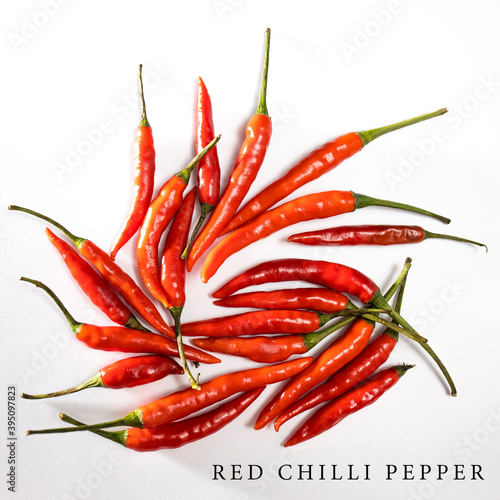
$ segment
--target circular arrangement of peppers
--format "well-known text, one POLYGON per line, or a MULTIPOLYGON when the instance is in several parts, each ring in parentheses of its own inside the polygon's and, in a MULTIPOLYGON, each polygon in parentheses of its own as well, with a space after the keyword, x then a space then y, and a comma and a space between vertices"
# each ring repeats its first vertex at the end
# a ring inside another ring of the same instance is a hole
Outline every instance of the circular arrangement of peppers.
MULTIPOLYGON (((118 326, 100 326, 77 322, 48 285, 27 277, 20 278, 46 291, 67 319, 77 339, 93 349, 142 354, 117 361, 101 369, 94 377, 74 388, 41 395, 21 394, 26 399, 57 397, 93 387, 119 389, 148 383, 170 375, 185 375, 190 386, 144 405, 117 420, 88 425, 62 413, 60 417, 69 427, 30 431, 26 434, 61 433, 88 430, 139 452, 178 447, 211 434, 236 419, 263 391, 268 384, 285 382, 281 390, 266 404, 253 426, 259 430, 274 421, 275 431, 296 415, 319 406, 296 432, 285 441, 284 446, 296 445, 329 429, 350 414, 375 402, 413 366, 400 365, 376 371, 387 361, 401 334, 417 342, 436 362, 454 397, 457 392, 451 376, 428 342, 399 314, 411 259, 407 259, 399 276, 384 295, 374 281, 355 269, 333 262, 291 258, 264 262, 236 276, 213 294, 217 306, 252 308, 256 311, 182 324, 181 315, 185 301, 185 276, 204 255, 200 279, 206 283, 232 254, 281 229, 302 221, 330 217, 374 205, 411 211, 449 223, 449 219, 419 207, 345 191, 328 191, 311 194, 277 205, 299 187, 322 176, 384 134, 446 113, 446 108, 374 130, 347 133, 314 150, 282 176, 241 206, 263 163, 273 130, 266 102, 270 40, 268 28, 259 101, 256 112, 247 123, 245 138, 224 189, 220 192, 221 174, 210 97, 204 82, 199 77, 196 122, 196 158, 165 182, 154 199, 155 151, 152 130, 147 117, 142 80, 142 66, 138 66, 142 114, 134 146, 134 192, 130 212, 109 254, 88 239, 78 237, 53 219, 28 208, 11 205, 9 209, 24 212, 44 220, 64 234, 69 243, 46 228, 49 239, 60 254, 71 275, 91 301, 118 326), (220 359, 209 352, 244 357, 264 365, 200 381, 200 375, 193 376, 189 363, 220 363, 220 359), (148 295, 114 260, 117 253, 138 232, 137 266, 148 295), (299 280, 316 286, 234 294, 250 286, 299 280), (341 334, 315 356, 302 356, 326 338, 345 327, 341 334), (174 327, 169 326, 151 298, 159 302, 172 316, 174 327), (194 168, 198 168, 196 187, 185 194, 194 168), (376 323, 385 325, 385 331, 369 342, 376 323), (200 217, 189 234, 197 199, 199 204, 200 217), (183 337, 193 337, 194 346, 184 345, 183 337), (119 425, 127 428, 116 431, 104 430, 119 425), (348 296, 355 298, 364 305, 359 308, 348 296), (388 301, 397 294, 394 308, 388 301), (163 249, 159 244, 167 232, 163 249)), ((486 245, 460 237, 432 233, 418 226, 364 226, 337 227, 289 236, 288 241, 311 245, 385 245, 418 243, 428 238, 450 239, 481 246, 486 245)))

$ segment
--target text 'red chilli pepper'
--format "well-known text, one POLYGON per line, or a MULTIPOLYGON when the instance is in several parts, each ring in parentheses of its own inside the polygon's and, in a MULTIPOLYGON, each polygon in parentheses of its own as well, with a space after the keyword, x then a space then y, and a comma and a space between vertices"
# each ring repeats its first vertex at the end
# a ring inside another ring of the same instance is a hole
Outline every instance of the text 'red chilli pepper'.
POLYGON ((303 159, 279 179, 268 186, 243 206, 226 227, 221 234, 226 234, 240 226, 271 207, 300 187, 328 172, 353 155, 375 139, 387 133, 446 113, 447 109, 441 109, 437 111, 391 125, 363 132, 353 132, 339 137, 315 150, 303 159))
POLYGON ((118 420, 75 428, 52 429, 32 431, 27 431, 27 434, 59 433, 98 429, 121 426, 127 426, 143 428, 156 427, 178 420, 225 399, 239 392, 252 390, 262 386, 279 382, 292 377, 310 364, 313 358, 307 357, 287 362, 234 372, 217 377, 203 384, 200 391, 194 391, 191 387, 176 392, 140 407, 118 420))
POLYGON ((24 212, 46 221, 56 227, 68 237, 75 245, 78 252, 92 264, 96 268, 108 285, 120 295, 128 305, 135 309, 149 324, 165 335, 173 338, 176 336, 172 330, 166 323, 152 302, 130 276, 119 266, 112 260, 110 256, 89 239, 77 237, 56 221, 44 215, 29 209, 13 205, 9 205, 9 210, 14 210, 24 212))
MULTIPOLYGON (((170 356, 178 356, 178 347, 175 340, 155 333, 127 328, 112 326, 103 327, 77 322, 72 316, 52 290, 44 284, 38 281, 23 277, 21 280, 31 283, 45 291, 56 303, 66 317, 77 339, 91 348, 106 351, 115 351, 133 353, 149 353, 170 356)), ((191 360, 202 363, 220 363, 219 359, 198 349, 187 346, 185 350, 186 357, 191 360)))
POLYGON ((185 303, 185 280, 186 268, 185 261, 181 258, 181 254, 187 243, 196 197, 196 188, 194 188, 185 197, 174 218, 166 239, 161 260, 161 284, 170 305, 169 311, 174 320, 175 326, 175 333, 182 365, 187 378, 191 385, 195 389, 199 389, 199 382, 192 375, 185 359, 180 320, 182 311, 185 303))
POLYGON ((159 263, 159 244, 161 238, 181 204, 183 199, 183 194, 189 181, 191 173, 198 163, 205 155, 220 139, 220 134, 193 159, 187 167, 168 180, 162 187, 159 194, 150 204, 140 229, 137 250, 137 261, 139 270, 144 283, 149 292, 168 309, 171 305, 161 285, 159 263))
POLYGON ((147 118, 142 77, 142 65, 139 65, 139 83, 142 113, 141 121, 137 130, 136 139, 134 145, 134 163, 135 167, 134 190, 132 203, 128 217, 124 225, 113 244, 110 254, 111 258, 114 260, 118 251, 125 245, 141 226, 144 217, 151 201, 154 188, 155 160, 155 151, 152 130, 147 118))
POLYGON ((266 42, 264 64, 259 102, 256 113, 250 118, 246 128, 246 136, 230 175, 229 180, 207 222, 192 244, 187 257, 187 270, 190 271, 199 258, 215 240, 220 232, 233 216, 253 183, 262 164, 270 141, 272 130, 272 124, 268 113, 266 99, 269 56, 270 31, 269 28, 266 32, 266 42))
POLYGON ((213 248, 207 256, 201 271, 201 280, 206 283, 215 273, 225 260, 233 254, 255 242, 293 224, 305 221, 330 217, 351 212, 361 208, 372 206, 382 206, 410 211, 433 217, 448 224, 450 220, 434 213, 409 205, 390 201, 377 199, 364 195, 354 193, 350 191, 328 191, 303 196, 260 214, 228 235, 213 248))
POLYGON ((286 447, 295 445, 312 438, 328 430, 349 415, 358 411, 375 402, 390 388, 395 385, 398 381, 413 365, 399 365, 382 371, 374 375, 370 378, 351 389, 347 392, 321 408, 317 411, 288 439, 284 445, 286 447))
MULTIPOLYGON (((241 414, 261 394, 265 387, 261 387, 244 393, 228 402, 224 403, 215 409, 200 415, 188 418, 178 422, 172 422, 163 426, 143 429, 131 428, 120 431, 106 431, 94 430, 93 432, 135 451, 155 451, 161 449, 169 449, 178 448, 186 444, 199 440, 216 432, 228 424, 241 414)), ((60 414, 61 421, 80 426, 84 424, 64 414, 60 414)))
POLYGON ((96 375, 82 384, 66 390, 39 395, 31 395, 24 393, 19 394, 21 397, 27 399, 41 399, 57 397, 77 392, 89 388, 98 387, 116 389, 133 387, 150 383, 161 379, 170 374, 183 374, 183 369, 179 364, 169 357, 158 355, 147 355, 127 358, 119 360, 100 369, 96 375))

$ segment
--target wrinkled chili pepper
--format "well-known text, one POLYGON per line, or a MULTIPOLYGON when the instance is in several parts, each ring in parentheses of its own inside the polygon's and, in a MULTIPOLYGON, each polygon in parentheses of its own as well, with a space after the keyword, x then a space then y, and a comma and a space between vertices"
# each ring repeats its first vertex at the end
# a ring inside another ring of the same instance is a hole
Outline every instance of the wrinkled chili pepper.
MULTIPOLYGON (((135 451, 155 451, 161 449, 170 449, 177 448, 189 443, 199 440, 216 432, 231 422, 245 410, 263 392, 265 386, 244 393, 228 402, 224 403, 215 409, 200 415, 188 418, 178 422, 172 422, 161 427, 139 429, 131 428, 120 431, 107 431, 93 430, 93 432, 135 451)), ((64 414, 60 414, 61 420, 70 424, 80 426, 84 424, 64 414)))
MULTIPOLYGON (((178 356, 178 348, 175 340, 155 333, 127 328, 112 326, 101 327, 76 321, 51 289, 41 282, 24 277, 20 280, 31 283, 45 291, 56 303, 66 317, 77 339, 92 349, 133 353, 146 353, 159 354, 167 356, 178 356)), ((188 359, 202 363, 220 363, 219 359, 196 348, 186 347, 185 354, 188 359)))
POLYGON ((320 230, 301 233, 290 236, 286 241, 299 243, 312 246, 321 245, 389 245, 419 243, 426 239, 436 238, 437 239, 446 239, 468 243, 488 248, 484 244, 467 239, 450 235, 440 234, 430 232, 418 226, 398 225, 352 225, 348 226, 342 226, 320 230))
POLYGON ((89 239, 77 237, 56 221, 42 214, 26 208, 10 204, 9 209, 24 212, 46 221, 56 227, 68 237, 75 245, 78 252, 96 268, 108 285, 120 295, 125 301, 130 306, 136 311, 152 326, 164 335, 174 338, 175 334, 172 330, 166 323, 152 302, 130 276, 110 258, 110 256, 89 239))
POLYGON ((151 201, 154 188, 155 160, 155 151, 152 130, 147 118, 142 77, 142 63, 139 67, 139 84, 141 103, 141 111, 142 117, 137 132, 136 139, 134 145, 134 160, 135 170, 133 199, 128 217, 113 244, 110 254, 111 258, 114 260, 118 251, 125 245, 141 226, 144 217, 151 201))
POLYGON ((322 407, 317 411, 285 442, 284 446, 287 447, 298 444, 314 437, 328 430, 349 415, 356 412, 373 403, 377 400, 390 388, 395 385, 398 381, 413 365, 399 365, 382 371, 356 386, 326 405, 322 407))
POLYGON ((292 361, 230 373, 217 377, 203 384, 200 391, 196 391, 191 388, 181 390, 142 406, 128 414, 124 417, 113 421, 73 428, 54 429, 27 431, 27 434, 63 433, 84 430, 90 430, 121 426, 145 428, 161 426, 173 421, 183 418, 209 406, 225 399, 239 392, 251 390, 262 386, 282 381, 293 376, 308 366, 314 358, 306 357, 292 361))
POLYGON ((230 175, 229 180, 207 222, 192 244, 187 257, 187 268, 189 272, 199 258, 215 240, 220 232, 233 216, 253 183, 262 164, 271 138, 272 124, 268 113, 266 99, 269 56, 270 30, 267 28, 264 66, 261 85, 260 97, 256 113, 250 118, 246 128, 246 136, 230 175))
POLYGON ((161 285, 159 263, 159 244, 161 238, 181 204, 183 199, 183 194, 189 181, 191 173, 198 163, 206 154, 220 139, 220 134, 192 160, 187 167, 170 178, 162 187, 159 194, 151 203, 145 216, 139 232, 139 238, 137 248, 137 261, 139 270, 144 283, 149 292, 168 309, 171 305, 161 285))
POLYGON ((371 206, 382 206, 410 211, 437 218, 445 223, 450 223, 449 219, 425 210, 405 204, 384 200, 377 199, 348 191, 328 191, 303 196, 260 214, 228 235, 213 248, 207 256, 201 271, 201 279, 205 283, 211 278, 226 259, 235 253, 255 242, 293 224, 305 221, 330 217, 345 213, 352 212, 358 209, 371 206))
POLYGON ((186 195, 173 220, 165 242, 161 260, 161 284, 166 297, 170 305, 169 311, 174 320, 176 338, 179 350, 179 354, 185 374, 191 386, 195 389, 199 389, 199 374, 196 380, 192 374, 185 359, 180 320, 186 297, 185 294, 185 276, 186 272, 185 261, 181 258, 181 254, 187 243, 196 197, 196 187, 186 195))
POLYGON ((82 384, 67 390, 38 395, 31 395, 24 393, 19 394, 21 397, 27 399, 41 399, 57 397, 77 392, 89 388, 98 387, 116 389, 133 387, 150 383, 161 379, 170 374, 182 374, 183 370, 181 366, 168 356, 154 355, 146 355, 122 359, 101 368, 97 374, 82 384))
POLYGON ((373 140, 389 132, 444 114, 448 111, 444 108, 437 111, 391 125, 363 132, 352 132, 339 137, 315 150, 290 169, 287 173, 264 189, 241 208, 224 229, 221 234, 226 234, 247 222, 259 214, 270 208, 300 187, 328 172, 356 153, 373 140))

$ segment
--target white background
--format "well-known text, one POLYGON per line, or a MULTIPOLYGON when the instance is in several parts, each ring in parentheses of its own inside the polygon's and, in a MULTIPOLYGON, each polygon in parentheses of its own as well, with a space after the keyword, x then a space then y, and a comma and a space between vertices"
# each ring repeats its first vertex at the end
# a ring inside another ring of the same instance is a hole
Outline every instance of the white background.
MULTIPOLYGON (((7 386, 33 393, 62 389, 80 383, 121 355, 92 351, 76 342, 64 318, 44 293, 18 279, 22 275, 42 280, 52 287, 79 321, 110 324, 75 285, 44 233, 44 224, 24 214, 7 212, 7 204, 25 205, 54 217, 74 232, 108 249, 128 210, 132 186, 132 144, 139 119, 136 72, 139 62, 144 64, 148 115, 156 138, 158 187, 193 157, 194 108, 198 74, 203 77, 212 97, 223 175, 226 179, 242 140, 245 125, 257 104, 265 28, 272 28, 268 101, 275 131, 266 159, 250 194, 255 194, 314 148, 343 133, 377 127, 447 106, 450 114, 381 138, 331 173, 295 193, 304 194, 327 189, 345 189, 419 205, 451 217, 450 227, 412 214, 370 208, 329 221, 316 221, 285 230, 229 259, 207 286, 200 283, 198 265, 189 277, 185 321, 233 313, 211 305, 210 294, 233 275, 258 262, 283 256, 328 259, 351 265, 368 274, 384 289, 394 279, 408 254, 414 259, 402 312, 426 335, 455 378, 459 395, 452 399, 441 376, 419 349, 403 338, 390 361, 414 363, 418 366, 375 405, 341 423, 338 427, 294 450, 280 446, 294 424, 285 425, 278 435, 270 427, 258 432, 251 428, 259 411, 277 387, 270 387, 238 421, 205 440, 177 450, 138 454, 91 434, 23 437, 25 429, 59 426, 57 412, 64 411, 91 423, 116 418, 145 403, 185 385, 183 378, 169 379, 145 387, 113 392, 95 389, 49 402, 17 400, 17 499, 117 498, 238 499, 302 498, 439 499, 497 498, 499 485, 500 401, 498 396, 500 339, 495 313, 500 298, 496 284, 499 274, 497 213, 499 84, 498 54, 500 47, 498 2, 365 0, 356 2, 223 0, 186 2, 77 1, 20 1, 1 8, 1 200, 0 207, 2 402, 0 416, 2 439, 0 497, 7 498, 7 386), (435 239, 412 247, 316 249, 286 243, 286 235, 342 223, 417 223, 432 231, 459 235, 486 242, 490 250, 435 239), (451 472, 442 480, 419 481, 419 464, 464 464, 468 479, 454 482, 451 472), (243 480, 212 481, 213 464, 242 464, 243 480), (338 464, 343 480, 319 480, 319 464, 338 464), (360 473, 364 464, 371 464, 371 481, 347 481, 347 464, 360 473), (247 479, 248 464, 259 464, 265 472, 258 482, 247 479), (292 465, 293 480, 278 480, 276 470, 281 464, 292 465), (314 466, 312 480, 297 480, 299 464, 314 466), (484 480, 470 481, 470 464, 481 464, 484 480), (86 153, 60 173, 71 149, 86 153), (415 480, 403 480, 403 464, 413 465, 415 480), (385 464, 396 464, 399 472, 386 480, 385 464)), ((254 364, 226 357, 220 366, 202 366, 201 381, 254 364)), ((136 276, 133 241, 118 254, 118 263, 136 276)))

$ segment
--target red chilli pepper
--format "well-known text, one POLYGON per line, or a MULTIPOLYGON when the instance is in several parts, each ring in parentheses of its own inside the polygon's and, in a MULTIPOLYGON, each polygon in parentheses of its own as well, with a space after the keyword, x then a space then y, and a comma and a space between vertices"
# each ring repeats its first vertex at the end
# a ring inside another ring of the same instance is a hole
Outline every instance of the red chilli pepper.
POLYGON ((142 112, 142 118, 137 131, 136 139, 134 145, 135 183, 133 198, 131 208, 127 219, 124 225, 113 244, 110 256, 114 260, 118 251, 125 245, 141 226, 144 217, 151 201, 154 188, 155 160, 155 151, 152 130, 147 118, 142 77, 142 63, 139 67, 139 83, 142 112))
POLYGON ((266 32, 266 43, 264 65, 261 87, 260 98, 256 113, 250 119, 246 128, 246 136, 230 175, 229 181, 205 225, 194 241, 189 251, 187 259, 187 270, 190 271, 199 258, 215 240, 220 232, 233 216, 253 183, 262 164, 271 138, 272 128, 271 120, 268 114, 266 99, 269 56, 270 31, 269 28, 266 32))
POLYGON ((410 211, 433 217, 448 224, 450 220, 434 213, 409 205, 390 201, 377 199, 364 195, 354 193, 350 191, 327 191, 303 196, 260 214, 228 235, 213 248, 208 255, 201 270, 201 279, 205 283, 211 278, 226 259, 235 253, 255 242, 293 224, 300 222, 330 217, 371 206, 382 206, 410 211))
POLYGON ((92 264, 96 268, 108 285, 122 297, 128 305, 135 309, 149 324, 163 334, 173 338, 175 337, 173 330, 168 326, 152 302, 130 276, 124 271, 112 260, 110 256, 89 239, 77 237, 56 221, 46 216, 32 210, 10 204, 9 209, 24 212, 46 221, 56 227, 66 235, 75 245, 78 252, 92 264))
MULTIPOLYGON (((77 339, 92 349, 133 353, 149 353, 167 356, 178 356, 178 348, 175 340, 155 333, 114 326, 104 327, 77 322, 72 316, 52 290, 41 282, 27 278, 21 278, 21 280, 31 283, 45 291, 56 303, 66 317, 77 339)), ((186 347, 185 354, 188 359, 202 363, 220 363, 219 359, 196 348, 186 347)))
MULTIPOLYGON (((93 432, 101 436, 116 442, 130 449, 137 451, 154 451, 162 449, 169 449, 178 448, 184 445, 204 438, 216 432, 228 424, 241 414, 261 394, 265 387, 261 387, 247 392, 209 412, 177 422, 173 422, 159 427, 142 429, 132 428, 115 432, 94 430, 93 432)), ((85 425, 64 414, 59 414, 62 420, 73 425, 85 425)))
POLYGON ((19 394, 21 397, 27 399, 41 399, 57 397, 81 391, 88 388, 99 387, 114 389, 128 388, 146 384, 159 380, 170 374, 183 374, 183 369, 179 364, 169 357, 158 355, 148 355, 122 359, 104 367, 92 378, 80 385, 67 390, 38 395, 31 395, 24 393, 19 394))
POLYGON ((349 415, 354 413, 373 403, 377 400, 390 388, 395 385, 398 381, 412 365, 401 365, 386 369, 376 374, 369 379, 353 388, 347 392, 321 408, 287 440, 284 446, 287 447, 298 444, 314 437, 328 430, 349 415))
POLYGON ((427 114, 391 125, 363 132, 353 132, 339 137, 315 150, 303 159, 279 179, 268 186, 243 206, 226 227, 221 234, 226 234, 247 222, 259 214, 270 208, 300 187, 330 171, 348 158, 352 156, 373 140, 387 133, 446 113, 447 109, 441 109, 435 112, 427 114))

